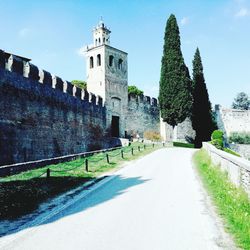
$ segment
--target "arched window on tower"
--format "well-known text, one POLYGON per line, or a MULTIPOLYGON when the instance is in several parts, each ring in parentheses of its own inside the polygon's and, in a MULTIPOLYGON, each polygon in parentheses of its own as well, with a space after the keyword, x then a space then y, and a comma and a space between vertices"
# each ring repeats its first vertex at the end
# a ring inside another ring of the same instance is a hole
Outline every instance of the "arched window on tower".
POLYGON ((93 68, 94 66, 94 60, 92 55, 90 58, 90 62, 89 60, 90 64, 90 68, 93 68))
POLYGON ((105 44, 105 36, 103 39, 103 44, 105 44))
POLYGON ((110 55, 109 58, 109 66, 112 67, 113 65, 114 60, 114 56, 110 55))
POLYGON ((97 46, 97 38, 95 41, 95 46, 97 46))
POLYGON ((97 56, 97 66, 101 66, 101 55, 99 53, 97 56))
POLYGON ((99 46, 101 43, 101 39, 99 37, 99 41, 98 39, 99 42, 99 46))
POLYGON ((122 70, 123 64, 123 60, 121 59, 119 59, 118 64, 118 69, 122 70))

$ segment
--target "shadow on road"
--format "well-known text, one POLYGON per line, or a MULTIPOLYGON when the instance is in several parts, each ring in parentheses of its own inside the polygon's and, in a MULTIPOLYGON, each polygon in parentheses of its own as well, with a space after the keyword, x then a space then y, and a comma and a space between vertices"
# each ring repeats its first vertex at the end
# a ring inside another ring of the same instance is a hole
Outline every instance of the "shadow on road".
MULTIPOLYGON (((149 180, 144 180, 139 177, 127 178, 118 175, 109 182, 103 186, 102 186, 81 200, 78 201, 63 211, 48 220, 44 224, 51 223, 66 216, 78 213, 112 199, 126 192, 128 188, 144 183, 149 180)), ((0 223, 0 236, 5 236, 18 232, 33 226, 29 226, 25 223, 32 221, 39 215, 41 215, 38 210, 30 214, 27 214, 27 210, 29 212, 33 210, 38 207, 37 203, 32 198, 32 202, 29 198, 29 191, 25 196, 21 196, 15 195, 15 202, 25 203, 27 208, 26 214, 20 217, 16 216, 10 220, 2 220, 0 223)), ((83 178, 66 179, 62 177, 53 177, 54 179, 49 181, 57 184, 55 190, 52 188, 51 192, 57 192, 59 194, 68 190, 69 186, 66 188, 62 185, 70 185, 72 188, 84 182, 83 178), (60 193, 58 190, 59 186, 61 188, 60 193)), ((44 180, 41 182, 38 178, 37 180, 33 179, 31 183, 25 183, 23 182, 17 183, 19 188, 23 185, 28 185, 29 188, 34 190, 38 185, 44 185, 44 180)), ((55 204, 60 207, 62 204, 66 204, 74 199, 74 195, 69 195, 61 199, 59 204, 55 204)), ((45 194, 48 194, 48 190, 39 198, 39 193, 36 199, 41 199, 42 196, 42 201, 46 201, 45 194)), ((45 212, 48 214, 50 210, 56 206, 48 206, 48 210, 45 212)), ((25 212, 21 209, 17 214, 21 215, 25 212)), ((8 183, 9 187, 15 185, 15 183, 8 183)), ((49 189, 50 185, 47 183, 46 187, 49 189)), ((15 214, 15 209, 11 212, 15 214)), ((9 201, 11 204, 11 195, 9 201)))
POLYGON ((99 189, 95 191, 89 196, 88 196, 83 200, 78 202, 69 208, 54 217, 50 219, 47 223, 50 223, 55 221, 63 217, 71 215, 76 213, 81 212, 87 209, 95 206, 105 202, 114 198, 128 191, 128 188, 147 182, 149 180, 145 180, 138 177, 129 178, 125 178, 119 175, 118 175, 111 181, 99 189))
POLYGON ((40 204, 47 201, 52 198, 69 190, 83 184, 91 178, 67 177, 50 177, 49 179, 45 178, 33 178, 29 180, 18 180, 12 181, 0 182, 0 220, 16 220, 22 216, 30 213, 37 209, 40 204))

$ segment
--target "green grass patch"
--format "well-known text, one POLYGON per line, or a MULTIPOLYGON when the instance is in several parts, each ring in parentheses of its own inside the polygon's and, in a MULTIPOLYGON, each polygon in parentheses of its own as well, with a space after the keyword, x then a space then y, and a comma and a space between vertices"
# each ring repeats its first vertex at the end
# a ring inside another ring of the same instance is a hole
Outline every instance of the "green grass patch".
POLYGON ((177 142, 173 142, 173 146, 178 147, 193 148, 194 148, 194 144, 188 143, 177 142))
POLYGON ((225 223, 226 228, 233 236, 238 246, 244 249, 250 249, 250 201, 246 193, 240 188, 236 188, 230 181, 227 174, 220 169, 219 166, 214 166, 211 162, 210 158, 204 149, 202 149, 195 153, 194 157, 194 161, 196 166, 205 186, 210 194, 219 214, 223 219, 225 223))
POLYGON ((121 157, 121 149, 118 149, 108 152, 109 158, 109 162, 107 164, 106 153, 98 153, 86 158, 80 158, 73 161, 52 165, 24 172, 13 176, 5 177, 0 179, 0 219, 14 219, 33 211, 37 208, 39 204, 48 200, 71 189, 79 186, 92 179, 96 178, 102 174, 118 167, 124 162, 133 160, 148 154, 161 147, 162 147, 162 144, 156 145, 153 149, 152 145, 147 145, 145 150, 142 143, 135 142, 129 147, 123 147, 124 158, 121 157), (48 168, 51 170, 51 177, 47 179, 45 173, 48 168), (85 164, 85 159, 88 159, 88 165, 89 171, 86 173, 85 164), (134 155, 131 154, 132 146, 134 150, 134 155), (138 150, 138 146, 140 146, 140 151, 138 150))
POLYGON ((214 141, 207 142, 209 143, 216 147, 218 149, 224 151, 228 153, 236 156, 241 157, 241 155, 234 151, 229 148, 227 148, 223 147, 223 142, 221 142, 221 146, 217 146, 219 145, 215 143, 217 142, 213 140, 214 141))
POLYGON ((231 154, 236 156, 241 157, 239 154, 232 150, 228 148, 223 148, 223 152, 224 151, 231 154))

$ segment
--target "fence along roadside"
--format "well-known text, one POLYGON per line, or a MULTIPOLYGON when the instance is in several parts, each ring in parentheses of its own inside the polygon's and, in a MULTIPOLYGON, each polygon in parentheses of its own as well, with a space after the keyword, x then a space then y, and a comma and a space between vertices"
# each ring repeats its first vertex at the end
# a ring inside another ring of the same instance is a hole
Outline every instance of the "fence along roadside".
MULTIPOLYGON (((26 171, 40 168, 45 167, 49 165, 61 163, 65 163, 80 158, 86 158, 85 161, 85 171, 88 172, 89 170, 89 162, 97 162, 106 158, 107 162, 108 163, 109 163, 109 159, 110 157, 114 157, 120 154, 123 160, 125 154, 131 152, 132 156, 137 149, 138 153, 141 149, 146 149, 146 144, 144 144, 142 148, 138 145, 138 149, 133 147, 116 147, 107 149, 91 151, 82 153, 53 158, 47 159, 16 164, 3 166, 0 167, 0 177, 5 177, 21 173, 26 171), (87 159, 86 157, 88 157, 99 153, 106 153, 106 155, 100 159, 96 160, 87 159), (120 149, 122 150, 120 151, 114 155, 107 153, 108 152, 112 151, 120 149), (128 149, 128 151, 125 150, 128 149)), ((72 170, 82 166, 82 164, 69 169, 59 170, 53 170, 51 171, 58 172, 63 172, 72 171, 72 170)), ((40 177, 46 174, 50 177, 51 169, 50 169, 38 176, 40 177)), ((156 143, 152 143, 152 147, 154 148, 155 144, 156 143)), ((164 147, 165 145, 163 142, 162 146, 164 147)))

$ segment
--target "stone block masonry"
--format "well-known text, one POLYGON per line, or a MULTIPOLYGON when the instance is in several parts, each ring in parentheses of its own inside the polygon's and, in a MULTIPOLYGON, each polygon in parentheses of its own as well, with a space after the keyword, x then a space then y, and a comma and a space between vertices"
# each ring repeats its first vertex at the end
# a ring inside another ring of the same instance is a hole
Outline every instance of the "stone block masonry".
POLYGON ((239 154, 243 157, 248 160, 250 160, 250 145, 248 144, 234 144, 230 143, 229 145, 230 149, 231 149, 239 154))
POLYGON ((0 51, 0 165, 4 165, 36 160, 53 157, 84 152, 84 151, 108 147, 108 140, 105 136, 106 120, 106 111, 101 98, 80 89, 65 81, 58 77, 53 77, 50 73, 40 70, 35 66, 19 57, 11 55, 7 56, 3 51, 0 51))
POLYGON ((215 111, 218 128, 224 132, 224 137, 226 145, 247 159, 250 159, 250 145, 234 144, 230 144, 229 142, 229 138, 232 134, 233 133, 250 133, 250 110, 246 110, 230 109, 224 108, 219 105, 215 105, 215 111))
POLYGON ((174 141, 186 143, 186 142, 191 143, 194 141, 196 133, 194 129, 192 127, 192 123, 191 118, 187 117, 182 123, 179 123, 173 130, 173 127, 165 122, 161 119, 160 123, 161 129, 161 135, 163 140, 168 141, 174 141))
MULTIPOLYGON (((61 78, 41 69, 30 63, 30 59, 4 52, 6 51, 0 50, 0 166, 51 158, 104 148, 120 146, 122 141, 120 138, 128 138, 137 134, 143 137, 145 132, 153 132, 160 133, 160 113, 157 99, 142 95, 138 97, 128 95, 128 68, 127 53, 110 45, 110 31, 101 20, 93 31, 93 44, 86 47, 87 85, 87 90, 82 90, 61 78)), ((179 137, 186 139, 186 135, 190 135, 190 127, 184 123, 178 131, 179 137)), ((167 138, 166 134, 170 137, 173 132, 166 123, 163 140, 167 138)))
POLYGON ((216 165, 219 165, 222 170, 226 171, 231 182, 238 187, 242 187, 247 193, 250 198, 250 162, 247 160, 240 157, 235 156, 218 149, 209 143, 203 142, 203 147, 208 153, 211 158, 212 162, 216 165))
POLYGON ((29 59, 0 51, 0 162, 0 166, 51 158, 66 155, 81 153, 86 151, 117 146, 120 146, 120 139, 114 138, 110 132, 110 125, 107 118, 110 114, 120 116, 121 131, 126 131, 124 136, 129 136, 138 132, 142 138, 145 131, 152 131, 159 132, 159 109, 156 99, 144 96, 136 98, 127 95, 127 84, 122 90, 123 95, 118 95, 118 90, 119 82, 115 86, 116 81, 110 83, 109 87, 113 86, 114 89, 109 90, 111 97, 104 102, 102 97, 93 93, 80 89, 59 77, 54 75, 31 64, 29 59), (119 105, 121 101, 124 105, 119 105))
POLYGON ((86 57, 87 87, 88 91, 92 92, 101 96, 104 101, 106 109, 106 120, 107 130, 109 130, 111 135, 115 137, 130 137, 138 133, 139 133, 142 138, 145 131, 155 131, 159 134, 159 108, 157 105, 157 100, 153 98, 143 96, 137 97, 128 96, 128 53, 110 45, 110 36, 111 30, 101 21, 93 30, 93 43, 86 47, 86 57))
POLYGON ((245 110, 229 109, 221 107, 220 105, 216 105, 215 108, 216 115, 216 119, 219 129, 223 131, 226 137, 226 139, 229 137, 232 132, 250 132, 250 110, 245 110))
POLYGON ((126 130, 129 136, 130 135, 134 135, 138 133, 141 138, 143 138, 143 136, 144 132, 149 131, 153 131, 159 133, 160 129, 160 118, 159 107, 157 104, 157 99, 142 95, 140 96, 129 95, 128 100, 128 106, 126 116, 126 130))

